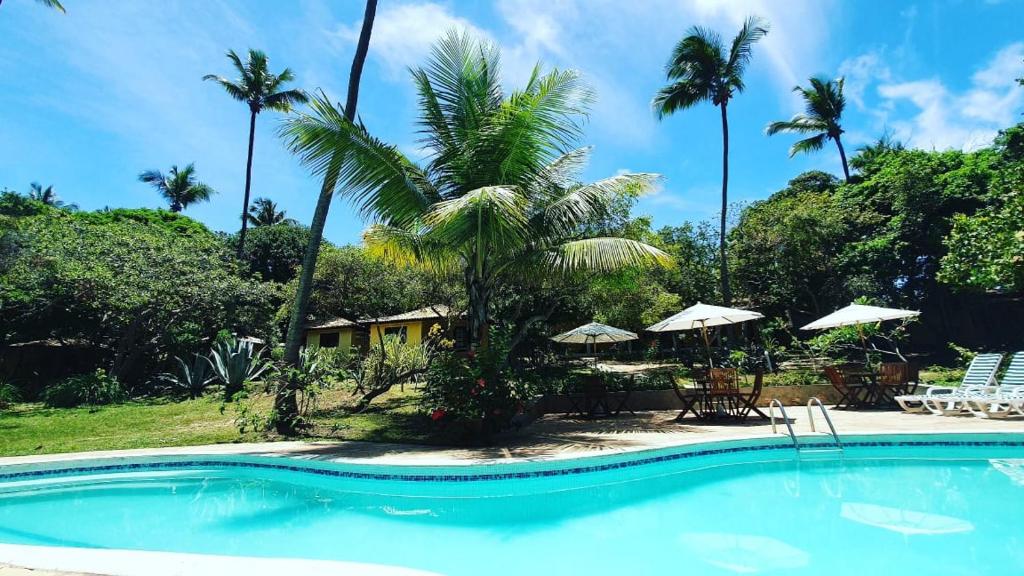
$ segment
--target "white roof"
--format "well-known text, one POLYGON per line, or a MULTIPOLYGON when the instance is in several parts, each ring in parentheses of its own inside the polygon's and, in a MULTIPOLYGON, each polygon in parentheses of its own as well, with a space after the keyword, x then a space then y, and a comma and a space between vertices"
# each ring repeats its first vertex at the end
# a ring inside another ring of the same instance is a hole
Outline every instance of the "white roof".
POLYGON ((551 340, 562 343, 575 344, 598 343, 610 343, 634 340, 638 339, 638 335, 632 332, 598 323, 593 322, 558 335, 551 338, 551 340))
POLYGON ((649 331, 660 332, 688 330, 746 322, 746 321, 763 318, 763 314, 753 311, 723 307, 705 304, 698 303, 668 318, 646 328, 649 331))
POLYGON ((802 327, 801 330, 816 330, 872 323, 918 316, 920 312, 916 311, 881 307, 857 304, 850 305, 834 312, 802 327))

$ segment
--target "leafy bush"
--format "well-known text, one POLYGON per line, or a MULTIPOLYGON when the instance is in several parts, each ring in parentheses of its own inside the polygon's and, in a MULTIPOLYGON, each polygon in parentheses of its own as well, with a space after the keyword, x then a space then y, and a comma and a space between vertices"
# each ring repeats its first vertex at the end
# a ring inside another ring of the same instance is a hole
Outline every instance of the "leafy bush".
POLYGON ((356 410, 362 410, 368 407, 373 399, 390 390, 393 386, 409 380, 425 371, 430 361, 433 345, 431 340, 419 345, 410 345, 393 336, 385 336, 379 344, 371 345, 367 354, 357 367, 353 375, 356 383, 356 390, 363 395, 356 410))
POLYGON ((21 400, 21 395, 19 389, 13 384, 4 380, 0 380, 0 409, 5 409, 9 407, 13 404, 21 400))
POLYGON ((523 413, 532 391, 527 380, 514 377, 507 363, 510 340, 510 330, 492 326, 488 347, 478 353, 458 354, 447 348, 439 352, 428 370, 421 398, 421 406, 430 416, 432 420, 442 425, 457 424, 468 438, 481 439, 493 433, 509 428, 515 415, 523 413))
POLYGON ((109 376, 101 368, 92 373, 79 375, 71 377, 47 387, 42 394, 42 399, 45 404, 51 407, 67 408, 81 406, 97 406, 121 403, 127 400, 127 394, 116 378, 109 376))
POLYGON ((774 375, 768 385, 777 386, 795 386, 816 385, 826 383, 821 373, 813 370, 784 370, 774 375))
POLYGON ((215 378, 224 386, 225 401, 231 401, 236 394, 242 391, 245 384, 254 381, 262 375, 270 366, 259 359, 261 350, 256 350, 252 342, 232 339, 228 341, 216 343, 211 351, 210 360, 215 378))

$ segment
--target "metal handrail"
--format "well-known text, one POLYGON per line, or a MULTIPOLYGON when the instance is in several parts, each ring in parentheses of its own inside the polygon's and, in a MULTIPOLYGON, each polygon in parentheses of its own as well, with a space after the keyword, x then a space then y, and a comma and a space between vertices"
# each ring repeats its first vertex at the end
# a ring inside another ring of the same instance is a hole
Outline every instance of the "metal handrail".
POLYGON ((783 405, 777 398, 773 398, 769 404, 769 413, 773 434, 777 434, 777 428, 774 409, 776 405, 778 406, 788 430, 788 433, 793 443, 794 449, 799 451, 800 447, 796 436, 787 414, 783 405))
POLYGON ((843 449, 842 443, 830 417, 820 399, 816 397, 811 397, 807 403, 808 418, 810 423, 811 432, 816 432, 812 408, 816 403, 824 417, 833 437, 835 444, 839 449, 843 449))

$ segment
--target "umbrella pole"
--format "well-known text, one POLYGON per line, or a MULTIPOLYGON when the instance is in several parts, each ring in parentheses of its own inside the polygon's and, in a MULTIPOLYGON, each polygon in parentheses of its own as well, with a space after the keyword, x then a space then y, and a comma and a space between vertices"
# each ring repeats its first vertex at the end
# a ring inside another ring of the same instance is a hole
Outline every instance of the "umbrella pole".
POLYGON ((865 355, 865 364, 868 365, 870 364, 870 358, 867 344, 867 340, 865 335, 861 324, 857 324, 857 331, 862 343, 862 347, 865 355))
POLYGON ((714 368, 713 364, 713 360, 710 347, 709 339, 706 326, 703 321, 701 323, 701 328, 704 342, 709 361, 709 368, 714 368))

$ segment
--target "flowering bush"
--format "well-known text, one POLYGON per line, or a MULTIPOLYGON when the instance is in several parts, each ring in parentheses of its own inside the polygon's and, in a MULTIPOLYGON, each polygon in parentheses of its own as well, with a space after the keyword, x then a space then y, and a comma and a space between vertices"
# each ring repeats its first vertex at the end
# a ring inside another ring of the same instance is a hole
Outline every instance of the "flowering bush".
POLYGON ((523 412, 524 402, 528 395, 528 387, 511 373, 507 362, 511 332, 502 328, 495 328, 490 331, 489 347, 461 355, 453 350, 450 342, 443 342, 428 370, 422 396, 422 407, 434 422, 444 426, 457 425, 468 435, 486 436, 509 427, 515 415, 523 412))

